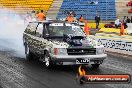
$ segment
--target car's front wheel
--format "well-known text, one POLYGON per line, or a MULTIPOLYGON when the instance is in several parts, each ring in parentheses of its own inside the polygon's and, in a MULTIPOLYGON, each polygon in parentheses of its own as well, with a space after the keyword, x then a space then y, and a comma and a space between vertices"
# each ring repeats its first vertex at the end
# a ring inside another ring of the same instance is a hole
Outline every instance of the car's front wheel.
POLYGON ((46 52, 45 55, 45 65, 47 68, 51 68, 53 65, 53 61, 52 63, 51 58, 48 52, 46 52))
POLYGON ((92 68, 96 69, 99 68, 100 64, 92 64, 92 68))

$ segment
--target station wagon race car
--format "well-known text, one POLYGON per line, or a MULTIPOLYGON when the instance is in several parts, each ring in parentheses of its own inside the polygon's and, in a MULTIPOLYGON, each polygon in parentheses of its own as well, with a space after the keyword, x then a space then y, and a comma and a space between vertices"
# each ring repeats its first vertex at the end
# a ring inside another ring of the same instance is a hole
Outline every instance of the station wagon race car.
POLYGON ((46 67, 51 67, 54 65, 74 65, 83 64, 81 65, 91 64, 93 67, 98 68, 101 63, 102 65, 103 60, 107 57, 107 54, 104 53, 104 47, 94 40, 86 36, 85 34, 79 25, 77 24, 68 23, 63 21, 51 20, 52 21, 38 22, 30 22, 23 34, 23 40, 25 48, 26 59, 29 60, 31 60, 32 59, 34 55, 38 56, 38 59, 43 62, 45 63, 46 67))

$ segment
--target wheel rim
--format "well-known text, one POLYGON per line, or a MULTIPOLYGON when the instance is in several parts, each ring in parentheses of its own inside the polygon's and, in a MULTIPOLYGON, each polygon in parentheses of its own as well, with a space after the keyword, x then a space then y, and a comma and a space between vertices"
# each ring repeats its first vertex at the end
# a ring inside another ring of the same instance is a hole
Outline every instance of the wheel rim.
POLYGON ((45 59, 45 64, 47 68, 50 64, 49 65, 50 60, 49 62, 49 58, 46 54, 45 59))

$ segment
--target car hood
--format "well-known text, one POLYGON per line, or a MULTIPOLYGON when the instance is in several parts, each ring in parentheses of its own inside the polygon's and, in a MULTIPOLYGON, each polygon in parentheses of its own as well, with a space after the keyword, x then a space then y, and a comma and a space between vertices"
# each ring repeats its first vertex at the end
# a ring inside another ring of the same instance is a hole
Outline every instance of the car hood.
POLYGON ((101 46, 97 41, 91 38, 87 37, 83 39, 74 39, 67 41, 62 40, 64 39, 55 39, 50 42, 52 42, 54 47, 59 48, 70 48, 74 47, 75 48, 80 48, 78 47, 83 48, 95 48, 101 46))

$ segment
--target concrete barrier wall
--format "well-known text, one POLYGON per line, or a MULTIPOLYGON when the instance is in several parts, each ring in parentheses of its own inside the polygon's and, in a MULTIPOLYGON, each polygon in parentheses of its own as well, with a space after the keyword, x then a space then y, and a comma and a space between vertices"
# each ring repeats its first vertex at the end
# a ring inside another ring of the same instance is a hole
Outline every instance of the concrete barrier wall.
POLYGON ((105 39, 106 38, 99 39, 101 38, 96 38, 96 40, 102 44, 103 44, 106 49, 106 51, 114 52, 123 54, 132 55, 132 42, 124 41, 126 40, 120 40, 122 39, 116 40, 111 38, 105 39))

